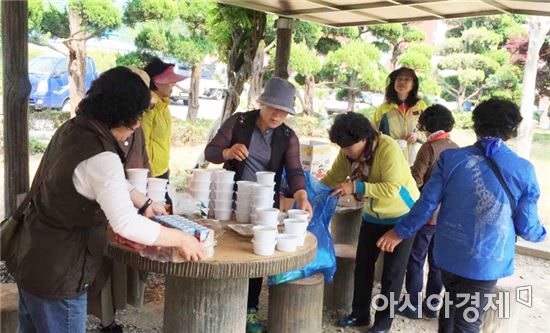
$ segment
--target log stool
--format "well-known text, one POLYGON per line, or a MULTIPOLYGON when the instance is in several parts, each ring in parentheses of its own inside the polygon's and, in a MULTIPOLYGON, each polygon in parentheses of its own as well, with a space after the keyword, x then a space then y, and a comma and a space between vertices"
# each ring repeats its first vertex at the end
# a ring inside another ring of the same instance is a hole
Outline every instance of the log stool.
POLYGON ((17 287, 15 283, 11 283, 7 284, 0 284, 0 332, 5 333, 15 333, 17 329, 18 323, 18 291, 17 287))
POLYGON ((318 333, 322 331, 323 291, 323 274, 319 273, 310 277, 270 287, 269 292, 268 323, 268 327, 267 331, 271 333, 318 333))
POLYGON ((357 245, 358 241, 359 232, 362 222, 362 216, 363 210, 362 208, 356 209, 337 207, 335 212, 331 220, 330 227, 331 235, 334 244, 346 244, 357 245))
MULTIPOLYGON (((525 311, 529 308, 522 304, 519 304, 516 300, 516 288, 524 286, 529 286, 533 285, 527 280, 522 279, 515 275, 501 279, 497 283, 495 290, 496 295, 493 299, 492 303, 498 308, 496 309, 489 308, 485 314, 480 333, 518 332, 523 331, 519 326, 519 319, 525 316, 525 311), (502 314, 506 313, 506 306, 509 314, 508 319, 499 316, 499 308, 502 314)), ((519 292, 518 295, 522 300, 527 300, 527 290, 524 292, 519 292)), ((529 297, 532 302, 532 289, 529 297)))
POLYGON ((354 245, 344 244, 335 244, 334 246, 336 259, 336 267, 337 269, 331 284, 325 283, 324 296, 324 306, 331 310, 343 310, 348 313, 351 311, 354 289, 354 276, 356 253, 356 248, 354 245))

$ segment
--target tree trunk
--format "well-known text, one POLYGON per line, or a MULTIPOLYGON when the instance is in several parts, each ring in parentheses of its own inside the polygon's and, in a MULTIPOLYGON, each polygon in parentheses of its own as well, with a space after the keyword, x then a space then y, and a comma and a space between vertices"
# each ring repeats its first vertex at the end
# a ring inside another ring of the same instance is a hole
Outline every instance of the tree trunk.
POLYGON ((309 74, 305 76, 304 95, 304 113, 309 115, 314 113, 315 111, 314 105, 315 91, 315 80, 313 75, 309 74))
POLYGON ((540 97, 539 106, 539 110, 543 111, 542 112, 539 127, 543 129, 550 129, 550 118, 548 113, 550 104, 550 97, 548 96, 542 96, 540 97))
POLYGON ((280 77, 288 80, 289 74, 289 66, 290 54, 292 39, 292 28, 295 20, 289 18, 279 17, 276 22, 277 30, 277 44, 276 48, 275 69, 274 76, 280 77))
POLYGON ((252 66, 252 62, 256 54, 259 43, 264 37, 266 21, 266 14, 253 11, 251 19, 252 32, 249 36, 242 31, 231 31, 233 38, 233 43, 229 51, 227 65, 228 69, 227 73, 228 77, 228 91, 224 103, 222 115, 222 122, 231 116, 239 106, 240 98, 245 82, 249 79, 252 66))
POLYGON ((188 107, 187 120, 191 120, 193 121, 197 119, 198 112, 199 106, 200 82, 201 74, 201 63, 199 62, 192 66, 190 82, 189 100, 188 107))
POLYGON ((522 89, 521 112, 523 119, 518 131, 518 137, 516 150, 519 156, 529 159, 534 128, 533 123, 533 107, 536 90, 537 67, 539 59, 539 52, 545 40, 546 35, 550 29, 550 18, 537 17, 533 16, 529 22, 529 41, 526 61, 524 69, 522 89))
POLYGON ((349 89, 348 92, 348 107, 347 111, 349 112, 353 112, 354 110, 355 101, 356 97, 356 91, 351 89, 349 89))
POLYGON ((259 109, 259 104, 257 100, 261 93, 264 74, 263 67, 266 56, 265 49, 266 49, 264 41, 261 41, 256 52, 256 55, 253 62, 248 97, 248 101, 247 105, 249 110, 255 109, 259 109))
POLYGON ((395 45, 392 45, 392 52, 391 57, 392 55, 391 62, 391 71, 395 70, 397 67, 398 60, 399 44, 395 45))
POLYGON ((81 100, 84 96, 86 91, 86 39, 88 38, 87 33, 82 30, 82 18, 74 11, 69 7, 68 16, 69 22, 70 36, 65 44, 69 50, 68 65, 68 73, 71 108, 71 117, 74 117, 76 109, 81 100))
POLYGON ((2 58, 4 68, 3 73, 3 119, 4 179, 4 217, 12 215, 17 207, 17 195, 29 191, 29 162, 28 139, 28 101, 31 88, 28 76, 28 1, 1 1, 2 15, 2 58))
POLYGON ((457 103, 456 108, 457 108, 456 111, 463 111, 463 105, 465 101, 465 87, 461 86, 460 85, 458 92, 456 96, 457 103))

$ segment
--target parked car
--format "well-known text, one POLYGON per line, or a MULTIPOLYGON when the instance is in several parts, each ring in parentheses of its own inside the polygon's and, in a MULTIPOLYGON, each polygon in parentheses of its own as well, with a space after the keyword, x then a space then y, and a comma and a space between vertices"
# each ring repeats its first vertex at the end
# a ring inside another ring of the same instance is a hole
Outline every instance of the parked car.
MULTIPOLYGON (((225 96, 226 86, 219 81, 214 77, 214 71, 209 69, 203 69, 201 72, 201 79, 199 85, 199 97, 220 100, 225 96)), ((182 101, 186 106, 189 96, 191 78, 188 78, 175 85, 172 91, 171 98, 174 101, 182 101)))
MULTIPOLYGON (((67 57, 63 56, 40 56, 32 59, 29 64, 29 80, 31 84, 31 92, 29 98, 29 105, 37 110, 46 109, 56 109, 64 111, 70 111, 69 84, 67 57)), ((100 75, 97 72, 95 64, 92 58, 86 57, 86 91, 90 88, 92 81, 100 75)))

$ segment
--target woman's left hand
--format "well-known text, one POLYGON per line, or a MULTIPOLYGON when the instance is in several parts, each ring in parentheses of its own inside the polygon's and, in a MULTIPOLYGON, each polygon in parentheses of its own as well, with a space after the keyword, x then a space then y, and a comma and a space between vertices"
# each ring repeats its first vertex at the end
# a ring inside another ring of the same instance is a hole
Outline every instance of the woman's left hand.
POLYGON ((312 207, 310 203, 307 198, 307 194, 306 190, 302 189, 295 192, 293 197, 294 197, 295 202, 298 209, 306 210, 309 214, 309 219, 311 219, 313 215, 312 214, 312 207))
POLYGON ((418 139, 419 136, 418 133, 408 133, 406 137, 406 141, 411 144, 415 143, 418 139))
POLYGON ((399 245, 402 240, 396 233, 394 229, 390 229, 392 230, 387 231, 383 236, 379 238, 376 245, 381 250, 385 252, 390 252, 391 254, 398 245, 399 245))
POLYGON ((305 200, 297 201, 296 204, 297 208, 303 210, 307 211, 309 214, 309 219, 311 219, 313 215, 312 208, 311 204, 310 203, 306 198, 305 200))
POLYGON ((167 212, 164 205, 156 202, 154 202, 145 210, 144 214, 147 218, 151 218, 158 215, 167 215, 167 212))
POLYGON ((340 195, 340 196, 352 194, 354 193, 354 182, 352 181, 347 181, 343 183, 342 183, 335 188, 333 192, 331 192, 331 195, 340 195))

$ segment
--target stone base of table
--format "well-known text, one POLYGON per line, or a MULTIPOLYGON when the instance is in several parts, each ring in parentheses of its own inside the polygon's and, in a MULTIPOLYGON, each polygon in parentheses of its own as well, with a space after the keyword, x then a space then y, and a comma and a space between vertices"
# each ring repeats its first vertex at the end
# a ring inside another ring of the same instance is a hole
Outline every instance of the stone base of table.
POLYGON ((246 323, 246 312, 248 288, 248 278, 232 279, 211 279, 187 278, 171 276, 166 276, 166 281, 163 332, 168 333, 182 333, 186 332, 205 333, 216 333, 220 332, 233 333, 241 333, 245 331, 246 323))
POLYGON ((310 277, 271 287, 269 291, 268 326, 267 331, 271 333, 318 333, 322 331, 323 291, 323 283, 324 279, 322 274, 318 273, 310 277))

